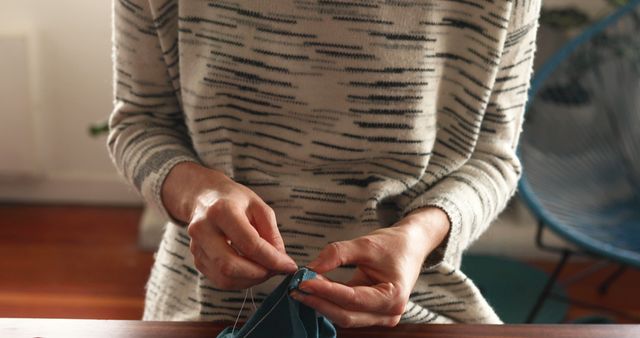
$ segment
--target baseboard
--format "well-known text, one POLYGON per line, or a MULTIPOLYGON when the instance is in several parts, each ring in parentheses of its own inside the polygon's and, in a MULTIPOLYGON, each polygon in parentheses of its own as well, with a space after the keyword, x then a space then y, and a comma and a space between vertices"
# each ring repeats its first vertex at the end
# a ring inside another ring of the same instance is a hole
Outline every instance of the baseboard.
POLYGON ((105 205, 141 205, 142 201, 136 191, 117 176, 87 176, 58 174, 39 177, 5 177, 0 179, 0 202, 76 204, 105 205))

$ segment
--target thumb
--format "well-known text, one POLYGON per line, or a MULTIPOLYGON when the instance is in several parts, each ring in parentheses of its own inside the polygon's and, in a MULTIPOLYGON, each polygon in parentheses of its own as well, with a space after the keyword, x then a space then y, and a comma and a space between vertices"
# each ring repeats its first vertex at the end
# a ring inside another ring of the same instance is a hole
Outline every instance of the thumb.
POLYGON ((366 258, 366 250, 362 250, 356 241, 341 241, 337 242, 333 242, 328 245, 319 253, 318 257, 307 265, 308 268, 320 274, 327 272, 344 265, 360 263, 359 262, 366 258))
POLYGON ((272 208, 265 203, 254 203, 249 206, 250 221, 261 237, 271 244, 281 253, 286 254, 284 243, 277 226, 276 216, 272 208))
POLYGON ((345 285, 352 287, 359 286, 371 286, 375 285, 375 283, 369 276, 362 272, 362 270, 358 269, 356 271, 350 280, 345 283, 345 285))

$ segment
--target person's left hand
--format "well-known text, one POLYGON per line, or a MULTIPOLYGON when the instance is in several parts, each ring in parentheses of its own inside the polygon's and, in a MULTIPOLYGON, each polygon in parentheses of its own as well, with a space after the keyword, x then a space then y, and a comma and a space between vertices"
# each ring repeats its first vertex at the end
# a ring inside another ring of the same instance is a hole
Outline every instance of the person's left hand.
POLYGON ((315 260, 308 264, 308 268, 317 272, 320 278, 301 282, 299 289, 304 292, 295 291, 290 295, 295 299, 315 309, 340 327, 391 326, 397 325, 408 301, 411 292, 418 278, 421 267, 427 255, 441 243, 448 233, 450 226, 448 218, 442 210, 434 207, 428 207, 412 212, 391 227, 379 229, 365 236, 347 241, 333 242, 323 249, 315 260), (340 266, 354 264, 357 268, 353 278, 345 284, 334 282, 320 275, 340 266))

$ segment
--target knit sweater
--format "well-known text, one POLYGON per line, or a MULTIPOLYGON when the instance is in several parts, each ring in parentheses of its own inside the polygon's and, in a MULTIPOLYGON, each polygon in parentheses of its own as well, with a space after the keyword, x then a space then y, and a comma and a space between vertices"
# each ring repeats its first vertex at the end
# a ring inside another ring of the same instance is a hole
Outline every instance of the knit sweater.
MULTIPOLYGON (((427 257, 401 322, 460 322, 499 323, 499 319, 474 285, 459 269, 462 251, 484 232, 514 192, 521 168, 515 152, 522 121, 535 46, 540 0, 227 0, 223 1, 114 0, 113 26, 115 106, 110 118, 109 150, 117 169, 146 199, 171 219, 159 198, 163 181, 173 165, 189 160, 220 171, 253 190, 273 208, 288 254, 301 266, 311 261, 330 242, 355 238, 390 225, 417 208, 434 206, 446 211, 452 227, 444 242, 427 257)), ((188 248, 190 239, 183 226, 169 222, 148 282, 144 319, 161 320, 233 320, 240 311, 242 320, 251 314, 251 307, 240 310, 244 292, 218 290, 195 268, 188 248)), ((274 278, 253 288, 258 304, 281 280, 274 278)), ((347 266, 338 269, 328 276, 339 281, 347 280, 355 270, 347 266)))

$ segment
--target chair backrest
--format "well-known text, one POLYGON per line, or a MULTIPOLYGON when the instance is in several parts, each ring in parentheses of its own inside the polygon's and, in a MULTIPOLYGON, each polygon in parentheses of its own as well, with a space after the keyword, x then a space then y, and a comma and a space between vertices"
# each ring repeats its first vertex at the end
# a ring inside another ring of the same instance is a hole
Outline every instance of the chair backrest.
POLYGON ((631 1, 628 5, 598 23, 570 42, 550 59, 534 77, 531 90, 529 104, 522 141, 523 147, 534 146, 550 154, 574 156, 579 152, 610 145, 605 156, 610 160, 616 161, 624 171, 629 183, 640 193, 640 1, 631 1))
POLYGON ((519 188, 524 199, 538 217, 570 238, 576 228, 583 232, 607 228, 626 229, 630 227, 640 230, 640 160, 640 0, 632 0, 608 17, 599 22, 568 43, 545 63, 534 76, 519 151, 525 171, 519 188))

